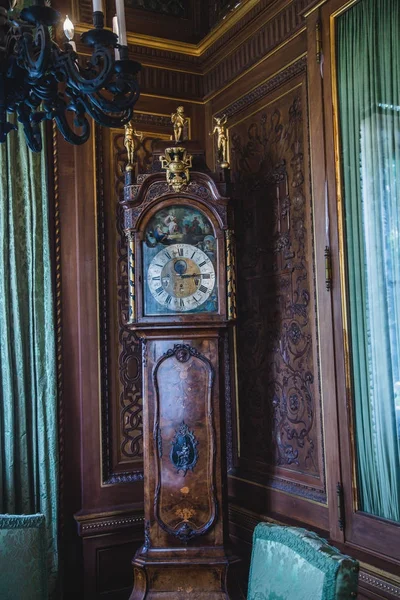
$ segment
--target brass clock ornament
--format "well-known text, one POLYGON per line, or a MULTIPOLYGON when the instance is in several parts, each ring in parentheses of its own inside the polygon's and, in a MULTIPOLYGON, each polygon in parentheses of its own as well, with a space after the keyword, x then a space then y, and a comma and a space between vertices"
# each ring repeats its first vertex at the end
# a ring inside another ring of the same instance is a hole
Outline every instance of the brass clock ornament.
POLYGON ((172 153, 170 143, 160 143, 154 154, 154 168, 151 174, 139 175, 136 183, 129 179, 124 191, 124 227, 128 242, 129 325, 143 341, 143 407, 145 544, 133 557, 134 585, 130 600, 165 598, 184 599, 188 593, 211 600, 235 599, 235 591, 230 591, 229 584, 233 571, 229 566, 238 559, 232 557, 226 544, 228 533, 225 462, 222 420, 224 398, 221 394, 227 374, 220 359, 229 338, 226 334, 235 315, 235 291, 233 235, 226 181, 207 172, 203 153, 194 142, 185 142, 185 149, 177 145, 172 153), (175 175, 165 177, 165 159, 168 155, 180 159, 167 162, 181 165, 169 171, 175 175), (184 156, 193 164, 193 170, 185 174, 184 156))

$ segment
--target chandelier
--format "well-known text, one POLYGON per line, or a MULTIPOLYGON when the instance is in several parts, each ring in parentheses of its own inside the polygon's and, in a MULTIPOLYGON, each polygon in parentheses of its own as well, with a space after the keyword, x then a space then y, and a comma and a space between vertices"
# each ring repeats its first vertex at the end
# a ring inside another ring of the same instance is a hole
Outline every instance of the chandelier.
POLYGON ((92 50, 92 55, 84 67, 79 63, 75 44, 72 40, 73 32, 72 23, 64 29, 69 40, 62 50, 51 38, 50 28, 58 23, 61 14, 41 0, 35 0, 31 6, 23 8, 18 16, 14 11, 16 0, 0 0, 0 142, 5 142, 7 134, 17 127, 7 119, 7 113, 15 113, 23 128, 27 144, 35 153, 42 150, 40 125, 42 121, 54 119, 62 135, 68 142, 78 145, 86 142, 90 134, 88 115, 99 125, 109 127, 120 127, 131 120, 134 106, 139 98, 139 88, 136 76, 141 67, 139 63, 129 60, 123 0, 116 0, 117 19, 112 31, 104 28, 104 17, 102 0, 93 0, 93 20, 94 28, 81 34, 81 42, 92 50))

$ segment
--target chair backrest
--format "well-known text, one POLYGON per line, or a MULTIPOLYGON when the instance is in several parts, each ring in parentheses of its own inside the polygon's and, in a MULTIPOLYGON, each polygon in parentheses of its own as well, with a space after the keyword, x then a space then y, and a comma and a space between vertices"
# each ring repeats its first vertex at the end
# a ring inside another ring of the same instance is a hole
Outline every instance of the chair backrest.
POLYGON ((0 514, 0 600, 47 600, 47 578, 46 555, 47 551, 45 521, 45 516, 40 514, 32 515, 16 515, 0 514))
POLYGON ((359 565, 357 561, 345 555, 314 533, 301 528, 288 527, 267 523, 260 523, 255 529, 253 536, 253 544, 247 600, 317 600, 348 600, 357 596, 358 576, 359 565))

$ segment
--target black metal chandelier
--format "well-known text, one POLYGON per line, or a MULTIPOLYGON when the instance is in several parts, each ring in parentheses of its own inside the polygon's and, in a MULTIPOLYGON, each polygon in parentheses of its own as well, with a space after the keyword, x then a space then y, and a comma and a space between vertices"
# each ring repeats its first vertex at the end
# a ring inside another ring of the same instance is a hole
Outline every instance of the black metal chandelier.
POLYGON ((39 126, 42 121, 54 119, 62 135, 68 142, 78 145, 86 142, 90 135, 89 114, 100 126, 121 127, 132 118, 133 108, 139 97, 139 88, 136 76, 141 67, 139 63, 128 59, 128 53, 123 0, 116 0, 119 30, 119 35, 104 28, 104 17, 102 9, 102 0, 93 0, 93 20, 94 28, 82 34, 81 42, 92 49, 92 56, 85 66, 79 65, 74 43, 66 42, 63 50, 52 40, 49 28, 57 24, 61 16, 56 10, 45 4, 45 0, 34 0, 33 5, 23 9, 18 16, 14 14, 15 0, 0 0, 0 142, 5 142, 7 134, 17 127, 7 120, 7 113, 15 113, 24 130, 26 141, 31 150, 38 152, 42 149, 41 131, 39 126))

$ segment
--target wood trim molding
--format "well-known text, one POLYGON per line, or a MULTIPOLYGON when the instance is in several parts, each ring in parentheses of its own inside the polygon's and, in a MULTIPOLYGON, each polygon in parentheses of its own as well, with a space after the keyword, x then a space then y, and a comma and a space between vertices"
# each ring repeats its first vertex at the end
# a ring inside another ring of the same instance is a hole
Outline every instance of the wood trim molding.
POLYGON ((229 119, 231 119, 243 110, 254 103, 263 98, 282 85, 306 70, 307 64, 307 55, 305 54, 300 57, 290 64, 285 66, 282 70, 268 78, 267 80, 258 85, 243 96, 228 106, 219 111, 216 115, 218 117, 222 116, 222 114, 226 114, 229 119))
POLYGON ((110 533, 114 533, 119 530, 133 527, 141 532, 143 531, 144 515, 142 511, 126 510, 128 511, 117 511, 106 514, 99 513, 87 514, 76 514, 74 517, 78 527, 78 534, 82 537, 90 537, 101 534, 110 533))
MULTIPOLYGON (((216 42, 227 33, 251 11, 260 4, 260 0, 242 0, 239 6, 231 11, 227 16, 222 23, 220 23, 197 44, 183 42, 134 33, 128 33, 127 37, 129 45, 141 45, 150 49, 165 50, 178 53, 189 56, 200 57, 216 42)), ((76 33, 81 34, 88 29, 88 23, 78 22, 75 26, 76 33)), ((73 16, 79 19, 80 15, 78 10, 73 9, 73 16)), ((266 0, 263 0, 262 4, 267 4, 266 0)), ((78 6, 76 0, 74 5, 78 6)))
MULTIPOLYGON (((145 67, 139 76, 140 83, 143 94, 159 94, 162 98, 182 99, 200 102, 210 99, 239 76, 243 77, 273 51, 304 29, 304 20, 301 15, 307 0, 258 0, 247 0, 225 21, 217 27, 197 45, 137 34, 128 34, 129 53, 135 60, 139 60, 145 67)), ((77 35, 88 29, 88 24, 78 23, 75 28, 77 35)), ((79 54, 86 55, 88 49, 77 40, 79 54)))
POLYGON ((386 574, 388 578, 372 574, 369 570, 369 565, 366 565, 366 567, 362 566, 359 576, 359 585, 360 591, 371 591, 376 594, 381 598, 384 598, 390 600, 394 600, 400 598, 400 589, 399 585, 391 581, 390 574, 386 574))

